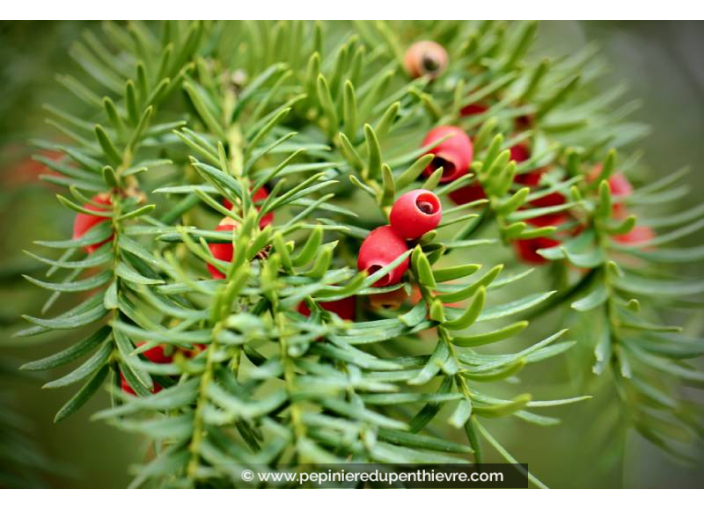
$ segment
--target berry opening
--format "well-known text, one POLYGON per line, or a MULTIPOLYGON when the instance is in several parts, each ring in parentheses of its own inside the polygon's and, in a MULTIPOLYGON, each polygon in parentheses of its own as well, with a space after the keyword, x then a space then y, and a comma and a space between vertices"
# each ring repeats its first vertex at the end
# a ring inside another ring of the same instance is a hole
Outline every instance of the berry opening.
POLYGON ((456 165, 451 161, 436 155, 430 164, 433 173, 434 172, 441 167, 443 169, 442 176, 442 180, 447 180, 452 178, 456 174, 457 170, 456 165))
POLYGON ((425 53, 422 58, 421 64, 424 71, 431 73, 435 72, 441 67, 439 59, 431 53, 425 53))
MULTIPOLYGON (((391 280, 391 274, 387 273, 386 275, 376 282, 374 286, 385 286, 389 284, 391 280)), ((384 268, 379 264, 371 264, 367 270, 369 275, 372 275, 377 272, 384 268)))
POLYGON ((416 205, 420 212, 427 215, 433 215, 437 213, 440 209, 440 205, 439 201, 435 195, 430 193, 420 194, 416 199, 416 205))

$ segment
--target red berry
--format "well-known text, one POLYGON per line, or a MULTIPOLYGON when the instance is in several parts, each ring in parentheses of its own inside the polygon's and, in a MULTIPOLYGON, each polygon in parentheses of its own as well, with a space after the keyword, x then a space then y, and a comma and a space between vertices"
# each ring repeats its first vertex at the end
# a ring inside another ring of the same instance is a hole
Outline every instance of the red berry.
POLYGON ((404 66, 409 75, 413 78, 417 78, 423 76, 428 76, 432 78, 439 76, 445 69, 448 63, 448 56, 446 51, 442 46, 435 42, 431 41, 421 41, 415 43, 408 48, 404 58, 404 66))
MULTIPOLYGON (((554 192, 542 197, 531 201, 530 204, 536 207, 548 207, 566 204, 566 198, 560 193, 554 192)), ((526 186, 533 187, 538 186, 543 174, 547 169, 541 168, 524 174, 516 175, 514 182, 526 186)), ((511 160, 515 161, 518 163, 526 161, 530 158, 530 153, 527 147, 523 144, 518 144, 510 148, 511 160)), ((545 215, 545 221, 551 221, 561 219, 563 215, 559 214, 545 215)))
MULTIPOLYGON (((627 177, 620 173, 615 173, 610 176, 607 181, 612 195, 614 197, 626 197, 632 194, 633 188, 627 177)), ((625 215, 626 209, 625 204, 619 202, 613 204, 612 210, 615 217, 621 217, 625 215)), ((587 176, 587 182, 592 182, 597 179, 600 174, 602 169, 602 165, 596 165, 592 171, 587 176)))
MULTIPOLYGON (((263 202, 268 198, 269 194, 266 188, 261 187, 253 194, 252 199, 255 204, 258 202, 263 202)), ((259 225, 262 230, 268 225, 272 223, 274 219, 274 212, 269 212, 260 219, 259 225)), ((226 197, 223 201, 223 206, 231 210, 233 205, 226 197)), ((261 207, 256 207, 257 211, 261 211, 261 207)))
POLYGON ((556 226, 562 224, 568 218, 566 214, 562 213, 557 213, 553 214, 548 214, 527 220, 525 221, 534 227, 556 226))
MULTIPOLYGON (((144 356, 152 362, 158 364, 167 364, 173 362, 173 356, 166 355, 164 351, 164 346, 158 345, 142 353, 144 356)), ((123 374, 120 374, 121 380, 121 387, 124 392, 134 395, 136 395, 135 391, 131 387, 123 374)), ((151 393, 155 394, 162 390, 162 386, 155 382, 151 393)), ((137 345, 141 345, 144 343, 140 343, 137 345)))
POLYGON ((451 135, 450 137, 427 152, 436 156, 424 171, 424 176, 429 177, 436 170, 441 167, 443 168, 443 175, 439 182, 444 183, 454 181, 467 173, 473 158, 473 148, 471 140, 464 131, 459 128, 452 126, 440 126, 430 131, 425 138, 422 144, 424 146, 428 146, 445 137, 451 135))
MULTIPOLYGON (((562 244, 560 240, 547 237, 539 237, 531 239, 520 239, 513 242, 514 246, 520 259, 527 263, 531 264, 540 265, 549 261, 536 252, 539 250, 556 247, 562 244)), ((555 226, 562 224, 566 219, 565 215, 559 214, 554 215, 547 215, 540 217, 527 220, 527 222, 536 227, 555 226)))
MULTIPOLYGON (((540 180, 545 169, 538 169, 527 173, 516 175, 514 181, 519 184, 527 186, 537 186, 540 182, 540 180)), ((520 144, 510 147, 510 159, 518 163, 526 161, 530 158, 530 152, 524 144, 520 144)))
POLYGON ((526 161, 530 158, 530 152, 527 147, 523 144, 516 144, 509 148, 510 155, 510 159, 516 163, 520 163, 526 161))
MULTIPOLYGON (((74 219, 73 232, 73 240, 81 239, 90 229, 99 224, 106 221, 110 221, 110 217, 96 216, 83 213, 78 213, 74 219)), ((93 211, 106 212, 110 210, 111 202, 110 194, 104 193, 93 196, 92 200, 96 205, 89 203, 84 204, 84 208, 93 211)), ((92 253, 104 244, 111 240, 113 236, 111 236, 107 239, 98 243, 84 247, 85 251, 92 253)))
POLYGON ((465 186, 453 191, 448 194, 449 198, 456 204, 461 205, 486 198, 486 194, 481 186, 477 181, 475 183, 465 186))
MULTIPOLYGON (((355 319, 356 311, 356 296, 351 296, 340 300, 328 302, 319 302, 319 304, 323 309, 336 314, 342 319, 352 321, 355 319)), ((298 307, 298 312, 307 317, 309 317, 311 313, 306 303, 303 300, 298 307)))
MULTIPOLYGON (((622 173, 613 173, 608 179, 608 183, 612 196, 627 196, 631 194, 634 189, 628 179, 622 173)), ((587 176, 587 182, 593 182, 598 178, 602 170, 602 165, 598 164, 593 169, 587 176)))
POLYGON ((415 239, 420 237, 429 231, 434 229, 440 223, 442 216, 441 205, 440 201, 436 195, 430 191, 421 189, 406 193, 397 199, 392 208, 390 215, 390 223, 392 227, 398 234, 407 239, 415 239))
MULTIPOLYGON (((171 363, 173 359, 173 355, 167 355, 164 350, 164 346, 158 345, 144 352, 144 356, 152 362, 158 364, 164 364, 171 363)), ((143 345, 143 342, 137 345, 143 345)))
POLYGON ((618 173, 613 175, 609 178, 608 182, 612 195, 620 197, 624 196, 628 196, 632 193, 633 189, 632 185, 629 181, 623 174, 618 173))
POLYGON ((532 239, 520 239, 514 242, 514 245, 518 253, 519 258, 525 262, 531 264, 540 265, 549 261, 536 252, 541 249, 552 248, 561 245, 560 241, 546 237, 539 237, 532 239))
MULTIPOLYGON (((40 179, 41 175, 61 176, 61 174, 50 169, 41 162, 37 161, 32 158, 24 158, 12 167, 6 167, 2 177, 2 184, 16 185, 35 182, 40 179)), ((25 149, 20 145, 16 145, 13 144, 5 146, 3 153, 7 158, 3 157, 4 162, 8 160, 14 160, 16 152, 22 153, 25 149)), ((64 156, 61 152, 45 150, 38 154, 52 161, 58 161, 64 156)), ((51 184, 45 181, 44 182, 49 185, 51 184)))
MULTIPOLYGON (((364 240, 360 248, 358 258, 358 270, 367 271, 370 275, 386 267, 403 254, 408 248, 404 239, 389 226, 384 226, 376 229, 364 240)), ((398 283, 402 278, 409 265, 409 261, 407 257, 396 267, 372 286, 377 287, 385 287, 398 283)))
POLYGON ((613 239, 619 243, 624 244, 639 244, 647 242, 655 238, 655 232, 649 226, 636 226, 629 232, 625 234, 614 236, 613 239))
MULTIPOLYGON (((209 243, 209 248, 214 258, 226 262, 231 262, 234 255, 234 247, 232 242, 226 242, 224 243, 209 243)), ((224 218, 215 229, 217 231, 231 231, 235 229, 236 225, 231 218, 224 218)), ((224 279, 226 276, 210 263, 207 263, 207 268, 211 275, 215 279, 224 279)))
POLYGON ((538 170, 535 170, 528 173, 520 174, 515 176, 514 180, 515 182, 524 186, 529 186, 531 187, 538 186, 542 177, 543 172, 542 168, 538 170))
MULTIPOLYGON (((622 198, 631 195, 633 188, 629 181, 623 174, 618 173, 611 176, 608 180, 610 190, 613 197, 620 197, 622 198)), ((621 217, 625 216, 626 210, 626 205, 621 202, 615 202, 612 207, 614 217, 621 217)))
MULTIPOLYGON (((121 380, 121 388, 123 392, 136 396, 136 393, 129 384, 124 376, 121 372, 120 376, 121 380)), ((153 392, 156 392, 156 382, 154 386, 153 392)))
POLYGON ((536 207, 548 207, 562 205, 566 203, 566 199, 562 194, 557 192, 554 192, 542 197, 529 202, 536 207))
POLYGON ((460 112, 462 116, 469 116, 483 114, 489 110, 489 106, 479 103, 475 103, 466 106, 462 108, 460 112))

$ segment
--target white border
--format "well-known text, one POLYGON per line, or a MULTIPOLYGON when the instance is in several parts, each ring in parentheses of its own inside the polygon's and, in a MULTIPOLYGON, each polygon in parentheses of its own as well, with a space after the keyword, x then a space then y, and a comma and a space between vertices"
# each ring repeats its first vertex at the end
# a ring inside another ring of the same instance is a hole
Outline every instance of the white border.
POLYGON ((4 19, 160 19, 166 16, 175 19, 257 19, 275 14, 281 19, 296 17, 307 19, 337 19, 352 16, 362 19, 418 19, 454 17, 460 19, 561 19, 628 19, 637 16, 643 20, 674 19, 704 19, 704 2, 697 0, 672 0, 665 2, 636 2, 632 0, 586 0, 580 1, 550 0, 452 1, 439 2, 412 0, 392 1, 366 0, 328 1, 314 0, 267 0, 256 2, 229 0, 199 0, 195 3, 181 0, 122 0, 118 2, 88 2, 84 0, 29 0, 18 2, 4 0, 2 10, 4 19))

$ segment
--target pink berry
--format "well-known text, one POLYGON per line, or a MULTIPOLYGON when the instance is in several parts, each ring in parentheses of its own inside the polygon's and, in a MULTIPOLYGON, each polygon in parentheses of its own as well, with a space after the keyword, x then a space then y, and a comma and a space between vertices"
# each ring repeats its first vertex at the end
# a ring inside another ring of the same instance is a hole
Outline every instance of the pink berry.
POLYGON ((444 71, 448 64, 448 56, 446 51, 442 46, 435 42, 431 41, 421 41, 415 43, 408 48, 404 58, 404 66, 409 75, 413 78, 418 78, 422 76, 427 76, 434 78, 438 76, 444 71))
POLYGON ((619 243, 624 244, 641 244, 650 241, 655 238, 655 232, 649 226, 635 226, 631 231, 625 234, 614 236, 613 239, 619 243))
MULTIPOLYGON (((633 188, 629 180, 621 173, 613 173, 608 179, 608 184, 613 197, 624 198, 631 195, 633 191, 633 188)), ((626 212, 626 207, 624 203, 618 202, 613 204, 612 208, 614 217, 623 217, 626 212)), ((593 182, 600 175, 602 167, 601 165, 596 165, 592 171, 587 176, 587 182, 593 182)))

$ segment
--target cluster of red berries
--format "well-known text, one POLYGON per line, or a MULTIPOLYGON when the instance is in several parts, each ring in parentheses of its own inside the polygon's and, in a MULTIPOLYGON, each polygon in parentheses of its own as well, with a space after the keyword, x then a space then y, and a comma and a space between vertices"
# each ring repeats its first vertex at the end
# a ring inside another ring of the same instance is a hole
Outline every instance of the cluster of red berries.
MULTIPOLYGON (((518 240, 515 244, 519 257, 526 262, 534 264, 542 264, 548 261, 538 253, 538 250, 556 247, 562 243, 561 238, 539 237, 534 239, 518 240)), ((632 186, 626 177, 620 173, 616 173, 607 179, 612 197, 617 199, 612 208, 612 216, 617 219, 625 219, 627 215, 626 206, 621 201, 633 192, 632 186)), ((654 231, 648 226, 636 226, 629 233, 613 236, 614 240, 623 244, 635 244, 647 241, 654 237, 654 231)), ((566 212, 558 212, 527 220, 532 225, 537 227, 565 225, 570 219, 570 214, 566 212)), ((554 193, 533 202, 539 207, 545 207, 564 203, 564 196, 554 193), (560 196, 559 200, 555 199, 552 195, 560 196)), ((598 165, 587 177, 587 182, 593 182, 599 175, 602 167, 598 165)), ((563 237, 568 236, 577 236, 582 230, 582 225, 576 227, 562 233, 563 237)), ((524 184, 530 185, 533 183, 525 182, 524 184)))
MULTIPOLYGON (((452 126, 440 126, 430 131, 423 142, 423 146, 431 146, 443 138, 450 137, 431 148, 429 152, 435 156, 433 160, 424 172, 427 177, 439 168, 444 169, 440 182, 447 183, 454 181, 467 174, 473 159, 473 145, 471 139, 462 129, 452 126)), ((540 249, 554 246, 555 240, 545 237, 516 241, 514 245, 521 259, 530 263, 541 263, 546 261, 536 251, 540 249)), ((476 181, 450 192, 448 197, 458 205, 465 204, 486 198, 486 194, 480 183, 476 181)), ((562 194, 555 192, 530 202, 533 207, 545 207, 565 204, 565 198, 562 194)), ((537 186, 545 169, 538 169, 529 173, 516 176, 515 181, 522 185, 533 187, 537 186)), ((519 144, 510 147, 510 158, 517 163, 527 161, 530 157, 530 152, 526 144, 519 144)), ((563 221, 562 215, 551 214, 527 221, 537 227, 554 225, 563 221)), ((461 111, 465 116, 486 112, 485 106, 479 105, 473 108, 467 107, 461 111)))
MULTIPOLYGON (((426 172, 427 176, 438 168, 443 167, 441 182, 451 182, 466 174, 473 160, 473 147, 471 139, 460 128, 449 126, 441 126, 431 131, 426 137, 423 144, 430 145, 442 138, 451 135, 451 137, 433 148, 430 152, 436 156, 426 172)), ((541 249, 556 246, 560 242, 547 236, 533 239, 519 240, 514 243, 517 254, 525 263, 540 264, 547 261, 536 252, 541 249)), ((486 194, 480 182, 476 181, 448 193, 450 199, 458 205, 465 204, 486 198, 486 194)), ((542 176, 546 169, 540 168, 524 174, 515 175, 515 183, 533 188, 538 186, 542 176)), ((539 208, 562 205, 567 201, 561 193, 554 192, 530 202, 531 206, 539 208)), ((565 216, 560 214, 549 214, 528 220, 532 226, 539 227, 558 225, 564 221, 565 216)), ((522 143, 513 146, 509 149, 510 159, 518 164, 531 159, 528 144, 522 143)), ((473 104, 462 109, 462 116, 468 116, 485 113, 489 108, 482 104, 473 104)), ((530 121, 522 120, 518 124, 530 121)))
MULTIPOLYGON (((450 126, 440 126, 430 131, 423 142, 423 146, 435 145, 439 139, 447 138, 428 151, 436 156, 424 172, 424 176, 429 176, 439 168, 444 169, 440 182, 447 183, 454 181, 467 174, 473 158, 473 145, 468 135, 458 127, 450 126)), ((528 264, 542 264, 548 261, 539 254, 539 250, 559 246, 562 241, 557 238, 544 236, 531 239, 514 240, 513 246, 519 258, 528 264)), ((448 194, 452 201, 460 205, 486 198, 486 194, 480 183, 475 181, 448 194)), ((568 212, 557 212, 526 220, 533 227, 561 226, 571 219, 568 212)), ((644 242, 655 237, 651 228, 643 226, 638 226, 626 234, 613 237, 618 242, 628 244, 644 242)), ((625 176, 617 173, 611 176, 608 180, 612 195, 620 200, 632 192, 632 187, 625 176)), ((563 194, 556 191, 529 202, 530 207, 543 208, 562 205, 567 201, 563 194)), ((535 189, 548 168, 539 168, 530 172, 516 175, 515 183, 535 189)), ((525 142, 510 147, 510 159, 518 164, 529 160, 531 155, 529 147, 525 142)), ((461 113, 466 116, 485 113, 489 108, 481 103, 465 107, 461 113)), ((613 217, 624 218, 626 214, 625 205, 618 201, 613 205, 613 217)), ((530 124, 530 119, 517 119, 517 128, 530 124)), ((578 227, 562 235, 577 235, 582 229, 578 227)), ((601 170, 598 166, 588 178, 594 180, 601 170)))
MULTIPOLYGON (((450 126, 441 126, 429 132, 423 142, 423 146, 429 146, 446 137, 450 137, 428 151, 436 156, 424 173, 428 177, 439 168, 444 168, 440 182, 448 183, 458 179, 467 173, 473 158, 473 145, 468 135, 458 127, 450 126)), ((404 65, 409 75, 414 78, 425 76, 433 79, 440 75, 448 65, 448 55, 442 46, 432 41, 421 41, 410 46, 405 55, 404 65)), ((514 246, 518 255, 525 262, 539 264, 547 261, 536 251, 558 245, 560 241, 547 237, 540 237, 533 239, 515 241, 514 246)), ((486 193, 478 181, 449 192, 449 198, 458 205, 465 204, 486 198, 486 193)), ((530 205, 534 207, 547 207, 565 204, 565 196, 556 192, 532 201, 530 205)), ((560 224, 566 219, 564 214, 552 214, 528 220, 533 227, 555 226, 560 224)), ((545 169, 538 169, 528 173, 515 176, 515 182, 522 185, 532 187, 538 186, 545 169)), ((510 147, 510 158, 517 163, 527 161, 530 157, 530 151, 527 145, 523 143, 510 147)), ((461 115, 465 117, 484 114, 489 110, 489 105, 482 103, 473 103, 462 108, 461 115)), ((515 127, 519 130, 530 128, 533 122, 531 116, 521 116, 515 120, 515 127)))
MULTIPOLYGON (((438 226, 442 217, 441 202, 435 194, 425 189, 418 189, 402 195, 394 204, 389 216, 390 224, 376 229, 362 242, 358 257, 358 270, 373 274, 385 268, 404 254, 409 248, 408 241, 415 241, 438 226)), ((439 126, 428 133, 422 144, 434 158, 423 173, 427 178, 442 167, 441 183, 449 183, 462 177, 468 173, 474 155, 472 139, 461 129, 454 126, 439 126)), ((412 45, 405 54, 404 65, 409 75, 414 78, 426 76, 434 80, 448 67, 448 54, 442 46, 432 41, 422 41, 412 45)), ((517 254, 526 263, 541 264, 547 262, 537 251, 557 246, 562 242, 552 236, 514 241, 517 254)), ((449 199, 460 205, 486 198, 486 194, 480 183, 476 181, 449 193, 449 199)), ((347 320, 355 320, 356 298, 353 296, 336 301, 320 303, 321 308, 347 320)), ((75 218, 73 232, 74 240, 82 237, 90 228, 111 218, 80 213, 75 218)), ((375 287, 387 287, 399 283, 410 265, 408 257, 374 284, 375 287)), ((560 226, 569 219, 569 213, 559 212, 527 220, 533 227, 560 226)), ((638 243, 651 239, 654 235, 649 227, 637 227, 627 234, 615 236, 615 240, 622 243, 638 243)), ((614 174, 608 181, 613 196, 621 198, 632 193, 632 186, 622 174, 614 174)), ((235 255, 232 242, 208 244, 214 259, 230 263, 235 255)), ((561 205, 566 201, 562 193, 554 192, 530 202, 530 206, 540 208, 561 205)), ((92 202, 84 205, 86 209, 98 212, 108 212, 112 204, 110 194, 104 193, 93 197, 92 202)), ((533 188, 539 186, 545 167, 515 177, 515 183, 533 188)), ((525 142, 510 147, 510 159, 519 164, 530 159, 530 148, 525 142)), ((170 363, 174 356, 166 356, 162 346, 156 346, 143 354, 154 363, 170 363)), ((462 116, 482 115, 490 109, 485 103, 466 105, 461 111, 462 116)), ((231 232, 237 228, 237 222, 226 216, 214 230, 231 232)), ((381 303, 397 304, 399 300, 393 292, 376 295, 375 299, 381 303)), ((263 186, 252 195, 255 204, 267 200, 268 192, 263 186)), ((613 205, 613 216, 619 218, 626 217, 625 205, 618 201, 613 205)), ((520 130, 531 127, 532 119, 528 116, 516 119, 516 128, 520 130)), ((226 275, 208 262, 207 268, 213 279, 224 279, 226 275)), ((270 212, 261 218, 259 225, 262 229, 273 222, 274 214, 270 212)), ((306 303, 301 301, 297 311, 307 317, 312 313, 306 303)), ((86 252, 92 253, 110 239, 85 247, 86 252)), ((601 170, 598 166, 587 178, 592 181, 597 178, 601 170)), ((134 393, 123 377, 122 384, 125 391, 134 393)), ((234 205, 225 199, 222 204, 229 209, 234 205)), ((579 228, 567 234, 577 235, 579 228)), ((157 383, 154 392, 161 388, 157 383)))
MULTIPOLYGON (((436 227, 439 223, 442 217, 440 199, 429 190, 420 189, 406 193, 397 199, 390 212, 390 225, 380 227, 372 231, 363 242, 360 248, 357 264, 359 270, 372 274, 391 264, 408 250, 407 240, 415 240, 436 227)), ((355 295, 340 300, 318 303, 324 310, 337 314, 342 320, 355 320, 357 301, 355 295)), ((385 287, 399 283, 410 264, 407 258, 373 285, 375 287, 385 287)), ((312 313, 305 302, 301 302, 298 307, 298 312, 307 317, 312 313)), ((405 291, 401 291, 405 300, 405 291)), ((375 301, 373 296, 370 301, 375 301)), ((394 297, 394 302, 399 300, 394 297)))
MULTIPOLYGON (((390 224, 376 229, 364 240, 360 248, 358 259, 358 270, 373 274, 388 266, 409 249, 407 241, 417 239, 437 227, 442 217, 442 210, 439 198, 433 192, 423 189, 419 189, 404 194, 395 201, 390 214, 390 224)), ((374 284, 375 287, 385 287, 399 283, 409 266, 409 260, 406 258, 374 284)))

